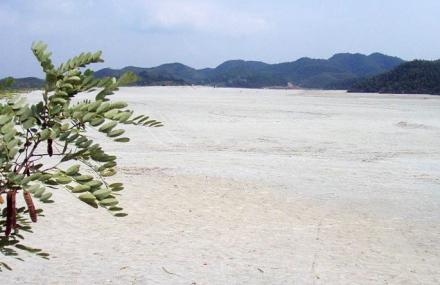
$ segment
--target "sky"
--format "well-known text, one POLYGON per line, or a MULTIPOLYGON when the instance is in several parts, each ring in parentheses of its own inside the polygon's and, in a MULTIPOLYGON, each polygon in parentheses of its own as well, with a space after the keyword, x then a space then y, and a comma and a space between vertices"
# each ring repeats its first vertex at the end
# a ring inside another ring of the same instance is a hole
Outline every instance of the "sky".
POLYGON ((120 68, 129 65, 147 67, 173 62, 180 62, 196 68, 214 67, 226 60, 235 59, 256 60, 272 63, 292 61, 302 57, 327 58, 338 52, 357 52, 367 54, 378 52, 400 57, 406 60, 417 59, 440 59, 440 0, 434 0, 222 0, 27 0, 0 0, 0 77, 11 76, 17 77, 32 76, 41 76, 41 71, 30 50, 33 41, 42 40, 50 46, 55 63, 59 63, 83 51, 102 50, 105 61, 94 69, 105 67, 120 68))

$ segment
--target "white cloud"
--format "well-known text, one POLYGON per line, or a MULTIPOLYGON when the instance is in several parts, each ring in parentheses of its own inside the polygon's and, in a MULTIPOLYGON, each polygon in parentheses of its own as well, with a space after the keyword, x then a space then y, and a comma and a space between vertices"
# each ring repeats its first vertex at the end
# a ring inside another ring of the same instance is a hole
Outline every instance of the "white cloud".
MULTIPOLYGON (((137 6, 136 13, 129 16, 134 19, 139 29, 146 30, 155 29, 169 31, 186 31, 218 34, 234 36, 250 35, 266 31, 269 25, 267 20, 262 17, 234 9, 234 5, 222 5, 221 1, 197 0, 163 0, 159 1, 149 0, 136 0, 131 2, 130 6, 137 6)), ((113 2, 121 4, 119 0, 113 2)), ((121 8, 126 4, 124 3, 121 8)))
POLYGON ((257 34, 266 31, 270 25, 264 17, 238 9, 234 2, 209 0, 88 0, 50 0, 30 1, 18 0, 17 2, 13 1, 0 2, 0 26, 17 24, 17 17, 20 17, 19 21, 22 29, 34 33, 41 34, 66 31, 78 27, 90 26, 95 27, 120 29, 128 32, 133 31, 186 32, 212 34, 226 36, 241 36, 257 34))
POLYGON ((440 0, 409 1, 395 0, 384 1, 380 0, 361 1, 345 0, 330 1, 316 0, 280 0, 274 1, 258 0, 0 0, 0 38, 4 40, 0 46, 0 75, 26 75, 39 74, 39 67, 28 50, 33 40, 46 41, 54 52, 54 60, 58 62, 75 55, 77 51, 103 49, 107 66, 119 67, 127 65, 150 66, 172 61, 178 61, 198 67, 213 66, 227 59, 236 58, 252 59, 276 62, 291 60, 302 56, 327 57, 336 51, 369 52, 380 51, 408 58, 439 58, 440 40, 432 36, 439 28, 438 14, 434 13, 440 9, 440 0), (378 17, 378 11, 386 17, 378 17))

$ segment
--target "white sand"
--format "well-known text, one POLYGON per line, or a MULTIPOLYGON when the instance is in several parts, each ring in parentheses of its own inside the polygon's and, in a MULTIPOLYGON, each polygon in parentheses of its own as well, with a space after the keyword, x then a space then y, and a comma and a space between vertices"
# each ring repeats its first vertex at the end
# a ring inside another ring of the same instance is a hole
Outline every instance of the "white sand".
POLYGON ((129 128, 132 144, 104 144, 107 148, 120 156, 120 178, 127 184, 121 200, 129 215, 126 219, 115 219, 102 210, 91 209, 63 191, 54 194, 57 203, 47 206, 45 218, 35 225, 35 234, 28 235, 27 244, 43 248, 53 255, 49 261, 25 256, 25 262, 7 260, 14 268, 13 272, 0 273, 0 284, 294 284, 440 284, 440 96, 414 96, 347 94, 340 92, 220 89, 181 87, 125 88, 116 97, 127 100, 137 111, 149 114, 165 123, 165 127, 157 129, 129 128))

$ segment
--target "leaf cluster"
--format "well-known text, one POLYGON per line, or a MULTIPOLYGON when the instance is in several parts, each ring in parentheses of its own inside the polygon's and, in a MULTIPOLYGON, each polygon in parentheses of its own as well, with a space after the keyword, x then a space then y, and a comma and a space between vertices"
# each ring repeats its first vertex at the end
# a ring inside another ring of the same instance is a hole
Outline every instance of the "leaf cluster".
POLYGON ((0 253, 14 256, 15 249, 24 249, 19 240, 21 230, 30 230, 30 220, 35 221, 42 211, 36 209, 33 200, 37 200, 41 203, 52 203, 52 192, 63 187, 81 201, 95 208, 104 208, 117 218, 127 215, 120 206, 117 197, 124 188, 122 183, 116 182, 111 183, 106 180, 117 173, 117 165, 116 156, 109 154, 97 143, 90 138, 89 131, 95 129, 113 141, 121 143, 128 142, 123 126, 130 125, 153 127, 161 127, 161 123, 144 115, 134 115, 125 102, 110 100, 109 96, 118 90, 118 86, 127 84, 136 78, 132 73, 126 73, 117 79, 110 77, 95 79, 92 70, 85 68, 90 64, 102 62, 101 52, 89 53, 82 53, 57 67, 53 63, 46 44, 39 42, 32 44, 32 51, 45 73, 45 84, 41 101, 31 105, 23 98, 15 98, 0 102, 0 209, 3 213, 0 217, 0 253), (79 93, 94 92, 94 98, 81 101, 73 100, 79 93), (17 208, 15 200, 22 193, 28 208, 17 208))

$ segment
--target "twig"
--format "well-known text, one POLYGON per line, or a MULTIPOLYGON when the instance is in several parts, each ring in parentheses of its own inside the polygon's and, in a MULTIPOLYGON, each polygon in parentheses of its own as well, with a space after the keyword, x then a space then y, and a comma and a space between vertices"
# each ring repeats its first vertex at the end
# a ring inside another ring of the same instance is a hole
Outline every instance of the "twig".
POLYGON ((29 160, 33 155, 36 149, 41 141, 38 139, 34 144, 33 148, 32 149, 28 155, 23 161, 22 163, 17 170, 17 173, 19 173, 23 168, 29 160))
POLYGON ((83 159, 79 159, 77 160, 87 166, 90 170, 92 170, 101 181, 105 185, 107 189, 109 189, 109 185, 108 184, 99 172, 98 172, 94 169, 93 165, 87 162, 83 159))
POLYGON ((173 275, 177 275, 175 276, 183 277, 180 275, 169 271, 164 267, 162 267, 162 270, 168 274, 173 275))

